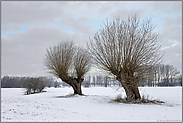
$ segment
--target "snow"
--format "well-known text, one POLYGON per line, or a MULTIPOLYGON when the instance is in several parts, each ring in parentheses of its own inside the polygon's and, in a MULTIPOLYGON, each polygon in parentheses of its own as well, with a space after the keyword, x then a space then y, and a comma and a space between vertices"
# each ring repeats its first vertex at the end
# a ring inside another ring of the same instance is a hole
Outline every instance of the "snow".
POLYGON ((83 93, 87 96, 81 96, 77 95, 69 97, 66 96, 73 93, 73 89, 68 87, 64 88, 46 88, 45 92, 29 95, 24 95, 24 90, 19 88, 1 88, 1 121, 4 122, 144 122, 142 121, 149 122, 182 122, 182 87, 139 87, 141 95, 149 95, 149 99, 158 99, 164 101, 165 103, 161 105, 153 104, 127 104, 114 102, 113 100, 120 94, 124 97, 125 95, 124 90, 121 89, 117 91, 115 87, 98 87, 82 88, 83 93))

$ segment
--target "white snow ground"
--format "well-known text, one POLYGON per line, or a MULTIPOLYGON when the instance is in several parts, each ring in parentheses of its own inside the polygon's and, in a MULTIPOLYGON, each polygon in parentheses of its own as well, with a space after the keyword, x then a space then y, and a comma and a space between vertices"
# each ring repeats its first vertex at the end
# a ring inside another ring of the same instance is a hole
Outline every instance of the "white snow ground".
POLYGON ((93 87, 89 88, 82 88, 83 94, 88 96, 78 96, 63 98, 58 98, 58 96, 63 96, 74 93, 73 92, 72 88, 45 88, 46 92, 36 94, 28 95, 23 95, 24 89, 8 88, 1 88, 1 121, 4 122, 73 122, 96 122, 140 122, 144 121, 149 122, 182 122, 182 88, 180 87, 143 87, 140 88, 140 93, 143 95, 149 95, 149 99, 158 99, 164 101, 165 103, 161 105, 153 104, 128 104, 113 102, 111 101, 114 99, 120 94, 124 95, 124 91, 116 91, 114 87, 93 87))

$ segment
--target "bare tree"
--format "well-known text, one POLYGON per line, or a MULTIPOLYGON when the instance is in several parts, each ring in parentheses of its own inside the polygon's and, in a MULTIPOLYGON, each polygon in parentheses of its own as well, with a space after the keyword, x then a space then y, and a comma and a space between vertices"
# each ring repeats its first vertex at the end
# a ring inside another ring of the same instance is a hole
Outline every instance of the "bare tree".
POLYGON ((176 68, 172 65, 170 65, 170 82, 173 83, 173 81, 176 75, 180 73, 179 72, 177 69, 178 68, 176 68))
POLYGON ((104 85, 106 88, 109 84, 109 77, 108 76, 104 76, 104 85))
POLYGON ((170 66, 169 65, 165 65, 165 74, 166 82, 168 85, 169 87, 169 82, 170 70, 170 66))
POLYGON ((50 73, 58 77, 63 81, 68 84, 73 88, 74 92, 74 94, 78 94, 82 95, 81 84, 83 82, 84 78, 83 78, 85 73, 89 71, 90 65, 90 58, 88 52, 80 47, 76 47, 73 42, 61 42, 60 44, 49 48, 47 51, 46 55, 45 64, 46 68, 49 69, 49 73, 50 73))
POLYGON ((160 66, 160 71, 161 79, 161 83, 163 81, 165 72, 165 66, 166 65, 162 64, 160 66))
POLYGON ((161 61, 162 56, 159 51, 160 47, 158 40, 158 34, 153 32, 154 27, 151 23, 151 18, 144 19, 141 24, 138 15, 133 15, 126 20, 127 21, 117 18, 111 21, 107 21, 104 25, 104 27, 96 33, 87 45, 89 50, 92 55, 95 64, 102 69, 105 70, 115 76, 117 80, 121 83, 125 90, 127 96, 127 100, 130 101, 141 98, 138 88, 137 83, 143 80, 148 72, 153 66, 158 65, 161 61))
POLYGON ((160 70, 160 66, 159 64, 156 68, 158 69, 156 69, 157 71, 157 81, 159 84, 161 76, 160 70))
POLYGON ((157 83, 159 70, 158 72, 159 68, 160 67, 156 65, 156 67, 155 65, 153 69, 154 73, 153 71, 154 75, 154 80, 153 85, 154 87, 157 83))
POLYGON ((94 87, 96 83, 95 82, 95 76, 93 76, 93 85, 94 87))

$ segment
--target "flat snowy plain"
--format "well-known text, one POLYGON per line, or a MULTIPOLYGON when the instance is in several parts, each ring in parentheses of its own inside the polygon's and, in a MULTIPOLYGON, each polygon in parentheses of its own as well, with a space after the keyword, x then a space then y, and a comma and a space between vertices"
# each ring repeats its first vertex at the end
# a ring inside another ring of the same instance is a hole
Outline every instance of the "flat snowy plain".
POLYGON ((4 122, 96 122, 144 122, 182 122, 182 87, 140 87, 140 93, 145 96, 149 95, 149 99, 155 99, 164 101, 165 103, 160 105, 154 104, 130 104, 118 103, 113 101, 120 93, 123 98, 126 95, 122 89, 116 91, 116 87, 98 87, 82 88, 83 93, 87 96, 80 96, 78 95, 70 97, 65 96, 73 93, 73 89, 68 87, 66 88, 46 88, 45 90, 46 92, 36 94, 28 95, 24 95, 24 90, 19 88, 1 88, 1 121, 4 122))

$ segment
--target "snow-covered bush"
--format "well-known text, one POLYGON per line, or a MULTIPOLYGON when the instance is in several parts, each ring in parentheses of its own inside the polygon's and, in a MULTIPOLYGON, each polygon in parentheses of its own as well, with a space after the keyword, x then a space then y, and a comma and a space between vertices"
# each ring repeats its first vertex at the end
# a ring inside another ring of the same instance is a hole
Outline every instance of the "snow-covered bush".
POLYGON ((42 92, 42 90, 46 87, 47 83, 46 80, 45 82, 43 78, 36 78, 30 77, 32 78, 27 78, 27 80, 25 83, 24 81, 23 88, 27 89, 26 90, 26 94, 28 95, 32 93, 37 93, 42 92))

